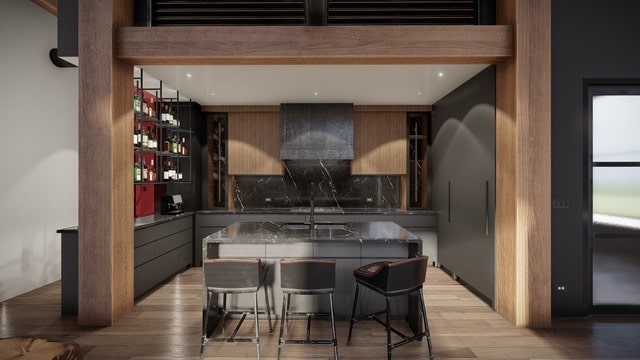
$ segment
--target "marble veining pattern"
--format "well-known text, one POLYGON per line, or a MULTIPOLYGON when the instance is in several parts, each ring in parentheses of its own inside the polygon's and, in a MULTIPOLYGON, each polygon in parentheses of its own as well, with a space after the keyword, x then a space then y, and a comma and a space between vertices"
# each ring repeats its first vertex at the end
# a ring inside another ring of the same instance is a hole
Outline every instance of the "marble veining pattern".
POLYGON ((350 172, 349 161, 333 160, 285 161, 285 176, 236 176, 234 203, 236 209, 253 208, 275 208, 308 207, 312 193, 317 207, 396 209, 400 207, 400 176, 352 176, 350 172))
POLYGON ((204 238, 203 243, 205 250, 208 243, 234 243, 257 244, 305 242, 331 242, 386 243, 421 243, 421 239, 406 229, 393 222, 387 221, 375 221, 371 222, 316 223, 312 232, 309 223, 259 222, 237 222, 204 238))

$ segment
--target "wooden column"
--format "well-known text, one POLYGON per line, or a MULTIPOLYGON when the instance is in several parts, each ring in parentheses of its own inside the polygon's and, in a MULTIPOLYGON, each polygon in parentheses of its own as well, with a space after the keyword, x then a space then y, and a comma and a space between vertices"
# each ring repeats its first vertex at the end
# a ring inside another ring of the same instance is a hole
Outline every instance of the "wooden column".
POLYGON ((132 87, 133 67, 115 57, 115 30, 122 26, 132 26, 133 4, 131 0, 83 0, 78 2, 79 8, 79 221, 79 288, 78 321, 81 326, 107 326, 113 324, 133 309, 133 220, 133 137, 132 87))
POLYGON ((550 0, 498 0, 498 24, 512 25, 514 32, 514 57, 497 64, 496 162, 496 310, 507 319, 518 326, 537 327, 548 327, 551 323, 551 253, 550 201, 551 193, 550 158, 551 146, 550 136, 551 58, 551 29, 550 0))

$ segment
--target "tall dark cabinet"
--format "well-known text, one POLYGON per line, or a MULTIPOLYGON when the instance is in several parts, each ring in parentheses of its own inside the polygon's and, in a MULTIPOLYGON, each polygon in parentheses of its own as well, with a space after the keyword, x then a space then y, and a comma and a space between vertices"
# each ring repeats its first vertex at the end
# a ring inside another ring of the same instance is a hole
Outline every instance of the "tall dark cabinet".
POLYGON ((493 304, 495 288, 495 235, 494 231, 495 195, 495 66, 490 66, 433 105, 432 117, 432 144, 430 157, 433 188, 432 193, 433 209, 438 211, 438 260, 441 266, 482 295, 487 301, 493 304))

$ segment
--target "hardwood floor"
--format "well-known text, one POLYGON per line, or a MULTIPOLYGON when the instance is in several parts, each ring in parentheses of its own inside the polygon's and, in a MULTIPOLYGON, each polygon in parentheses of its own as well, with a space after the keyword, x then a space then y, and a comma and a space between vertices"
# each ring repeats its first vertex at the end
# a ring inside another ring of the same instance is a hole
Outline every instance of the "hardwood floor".
MULTIPOLYGON (((425 295, 434 351, 436 359, 640 359, 640 317, 605 317, 554 319, 552 329, 528 329, 514 327, 470 292, 439 269, 428 268, 425 295)), ((113 326, 104 328, 78 327, 76 318, 60 316, 60 282, 54 283, 4 302, 0 304, 0 337, 30 335, 75 342, 82 346, 85 359, 198 359, 200 346, 201 312, 201 268, 192 268, 185 271, 137 302, 134 311, 113 326)), ((386 359, 386 336, 383 328, 374 322, 363 322, 356 325, 351 345, 346 345, 348 321, 338 321, 339 356, 345 359, 386 359)), ((255 358, 256 348, 252 343, 210 343, 205 346, 205 359, 228 359, 255 358)), ((332 347, 328 345, 285 345, 282 358, 297 359, 303 358, 332 359, 332 347)), ((269 335, 266 320, 260 323, 262 357, 267 359, 276 357, 279 322, 274 323, 275 331, 269 335)), ((394 350, 394 359, 427 359, 427 347, 424 341, 407 344, 394 350)), ((329 334, 328 321, 316 321, 311 335, 321 337, 329 334)), ((304 321, 297 321, 292 325, 291 334, 304 334, 304 321)), ((252 334, 252 320, 242 325, 245 334, 252 334)))

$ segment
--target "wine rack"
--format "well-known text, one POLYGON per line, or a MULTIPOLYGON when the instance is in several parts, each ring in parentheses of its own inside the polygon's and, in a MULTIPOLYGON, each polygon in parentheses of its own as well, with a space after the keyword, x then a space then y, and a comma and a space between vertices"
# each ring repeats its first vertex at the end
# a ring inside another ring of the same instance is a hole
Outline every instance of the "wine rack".
POLYGON ((191 102, 180 102, 180 96, 177 90, 175 98, 163 97, 163 85, 161 80, 158 88, 146 88, 142 86, 144 78, 143 70, 141 68, 139 77, 135 77, 136 83, 134 91, 134 182, 152 184, 175 183, 189 183, 192 179, 192 168, 190 152, 192 141, 191 118, 191 102), (152 162, 155 169, 155 176, 149 175, 152 170, 151 166, 152 162), (148 164, 146 175, 143 168, 148 164))
POLYGON ((427 208, 427 168, 428 128, 428 113, 410 113, 407 113, 408 145, 408 158, 409 163, 407 175, 408 179, 408 208, 427 208))
POLYGON ((188 192, 188 188, 192 186, 193 171, 191 153, 194 137, 191 127, 193 123, 192 115, 194 104, 190 101, 181 101, 179 92, 164 86, 162 82, 153 79, 145 81, 143 69, 139 69, 139 76, 134 77, 133 99, 134 117, 134 169, 134 215, 139 217, 161 213, 160 204, 162 196, 172 193, 188 192), (158 86, 145 86, 148 82, 158 86))
POLYGON ((228 122, 227 113, 210 113, 207 119, 207 136, 208 158, 208 208, 226 207, 227 201, 227 126, 228 122))

